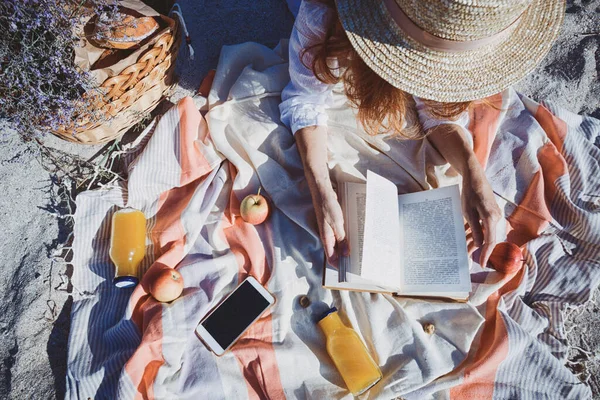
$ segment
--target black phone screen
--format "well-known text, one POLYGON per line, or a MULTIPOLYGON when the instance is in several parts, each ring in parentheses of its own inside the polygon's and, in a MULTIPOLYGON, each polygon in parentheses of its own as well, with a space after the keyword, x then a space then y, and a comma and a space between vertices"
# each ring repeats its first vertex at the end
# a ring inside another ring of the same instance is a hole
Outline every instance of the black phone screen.
POLYGON ((223 349, 226 349, 241 333, 245 331, 252 322, 269 306, 269 302, 254 288, 250 282, 245 281, 222 303, 218 306, 215 310, 207 319, 202 322, 203 326, 223 349))

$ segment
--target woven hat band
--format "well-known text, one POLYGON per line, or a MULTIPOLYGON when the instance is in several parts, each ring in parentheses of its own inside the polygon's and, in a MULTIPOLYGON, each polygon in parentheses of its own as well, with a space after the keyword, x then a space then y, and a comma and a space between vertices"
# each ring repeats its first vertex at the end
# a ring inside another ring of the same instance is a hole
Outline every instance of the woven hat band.
POLYGON ((491 44, 499 43, 506 39, 517 25, 523 13, 518 16, 509 26, 499 32, 484 38, 473 40, 466 40, 462 41, 445 39, 434 35, 426 31, 413 22, 402 9, 395 0, 383 0, 387 9, 399 28, 415 41, 430 49, 445 52, 461 52, 479 49, 491 44))

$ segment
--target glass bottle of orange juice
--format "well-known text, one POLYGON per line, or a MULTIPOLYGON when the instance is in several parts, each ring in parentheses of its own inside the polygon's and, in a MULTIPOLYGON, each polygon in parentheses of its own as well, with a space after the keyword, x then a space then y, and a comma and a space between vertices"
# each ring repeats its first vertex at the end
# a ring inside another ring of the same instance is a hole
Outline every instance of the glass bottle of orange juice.
POLYGON ((116 287, 122 288, 136 286, 139 280, 138 273, 138 268, 145 255, 146 233, 146 220, 144 214, 140 211, 130 208, 125 208, 114 213, 112 219, 110 257, 115 265, 115 277, 113 282, 116 287))
POLYGON ((336 308, 334 307, 325 313, 318 323, 318 324, 325 334, 327 351, 341 375, 348 388, 355 397, 365 392, 381 380, 382 374, 377 364, 376 364, 358 335, 353 329, 344 325, 339 316, 336 308))

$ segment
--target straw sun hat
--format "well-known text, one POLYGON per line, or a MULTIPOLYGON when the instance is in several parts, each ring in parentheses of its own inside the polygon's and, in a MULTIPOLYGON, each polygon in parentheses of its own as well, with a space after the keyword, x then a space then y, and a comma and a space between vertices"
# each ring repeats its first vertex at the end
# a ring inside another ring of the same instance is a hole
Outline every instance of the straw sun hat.
POLYGON ((565 10, 565 0, 336 0, 340 20, 354 48, 371 69, 392 85, 416 96, 441 102, 458 102, 479 99, 498 93, 515 83, 532 70, 549 50, 560 29, 565 10))

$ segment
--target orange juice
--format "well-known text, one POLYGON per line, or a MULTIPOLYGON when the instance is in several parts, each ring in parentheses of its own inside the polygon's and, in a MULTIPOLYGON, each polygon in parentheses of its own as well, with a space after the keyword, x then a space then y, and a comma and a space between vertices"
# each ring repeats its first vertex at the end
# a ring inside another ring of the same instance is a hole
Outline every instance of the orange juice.
POLYGON ((112 221, 111 236, 110 257, 115 265, 115 276, 113 283, 118 287, 128 287, 135 286, 138 282, 138 268, 145 255, 146 229, 146 220, 144 214, 140 211, 130 208, 126 208, 118 211, 113 214, 112 221))
POLYGON ((326 345, 327 351, 341 375, 348 388, 355 397, 365 392, 377 383, 382 377, 381 371, 367 350, 357 333, 352 329, 345 326, 339 316, 335 307, 332 307, 318 323, 325 334, 327 339, 326 345))

